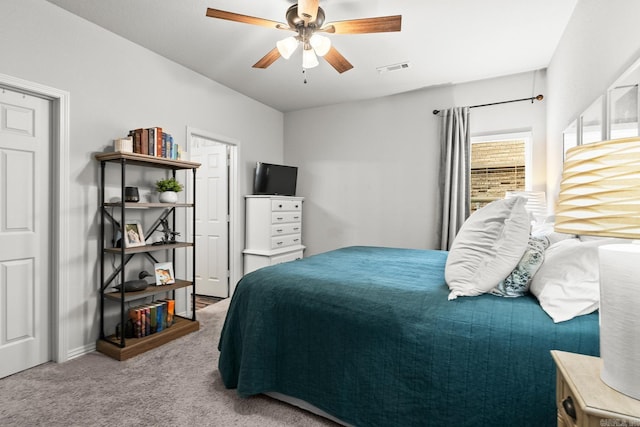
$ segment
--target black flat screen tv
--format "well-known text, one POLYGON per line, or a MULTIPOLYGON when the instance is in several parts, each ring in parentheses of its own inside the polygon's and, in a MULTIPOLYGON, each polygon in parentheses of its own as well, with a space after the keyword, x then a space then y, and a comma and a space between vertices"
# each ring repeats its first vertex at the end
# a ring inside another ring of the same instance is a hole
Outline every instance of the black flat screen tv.
POLYGON ((297 167, 273 164, 261 162, 257 162, 255 171, 254 186, 254 195, 274 195, 295 196, 297 179, 297 167))

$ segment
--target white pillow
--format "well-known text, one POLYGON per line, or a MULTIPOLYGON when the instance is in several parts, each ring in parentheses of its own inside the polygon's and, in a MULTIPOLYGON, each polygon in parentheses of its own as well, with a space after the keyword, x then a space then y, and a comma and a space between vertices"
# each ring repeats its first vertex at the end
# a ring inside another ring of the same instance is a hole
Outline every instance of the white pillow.
POLYGON ((529 237, 530 223, 529 216, 525 208, 526 199, 522 197, 497 200, 478 210, 467 219, 456 236, 449 252, 445 268, 445 279, 451 291, 448 298, 452 300, 460 296, 473 296, 488 292, 509 275, 519 262, 527 246, 529 237))
POLYGON ((546 251, 544 261, 534 276, 529 289, 538 299, 542 308, 556 323, 568 320, 580 315, 588 314, 598 309, 599 305, 599 278, 598 247, 604 244, 619 243, 619 239, 606 239, 600 238, 596 240, 582 241, 577 238, 570 238, 558 242, 550 246, 546 251))

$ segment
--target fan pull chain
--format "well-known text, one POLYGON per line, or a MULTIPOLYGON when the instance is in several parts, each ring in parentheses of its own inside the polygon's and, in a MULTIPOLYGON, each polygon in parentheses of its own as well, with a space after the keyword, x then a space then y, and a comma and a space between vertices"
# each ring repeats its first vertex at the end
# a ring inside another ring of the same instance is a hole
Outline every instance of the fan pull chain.
POLYGON ((304 84, 307 84, 308 83, 307 76, 308 74, 306 69, 304 68, 303 67, 302 72, 304 78, 303 80, 304 84))

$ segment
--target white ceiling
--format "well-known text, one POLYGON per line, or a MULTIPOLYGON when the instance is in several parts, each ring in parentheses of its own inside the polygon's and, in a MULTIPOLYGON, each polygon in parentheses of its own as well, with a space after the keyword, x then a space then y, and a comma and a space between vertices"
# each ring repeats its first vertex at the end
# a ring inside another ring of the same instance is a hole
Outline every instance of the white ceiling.
POLYGON ((340 75, 321 57, 319 66, 308 71, 306 85, 302 73, 300 48, 288 61, 281 58, 267 69, 253 69, 252 65, 274 47, 275 42, 293 33, 258 26, 205 17, 206 9, 210 7, 285 23, 285 12, 296 0, 48 0, 48 1, 241 93, 283 112, 318 106, 389 95, 438 85, 470 81, 539 69, 547 66, 578 0, 320 0, 327 22, 402 14, 402 32, 329 36, 333 44, 355 67, 340 75), (381 74, 375 68, 409 61, 409 69, 381 74))

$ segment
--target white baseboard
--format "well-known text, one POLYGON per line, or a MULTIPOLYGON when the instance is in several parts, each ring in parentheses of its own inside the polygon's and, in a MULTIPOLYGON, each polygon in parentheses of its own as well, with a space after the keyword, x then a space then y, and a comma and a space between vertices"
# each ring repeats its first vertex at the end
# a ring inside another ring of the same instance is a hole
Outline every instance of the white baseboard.
POLYGON ((72 360, 70 359, 76 358, 85 354, 92 353, 90 352, 96 351, 96 347, 95 343, 91 343, 93 344, 87 344, 87 345, 70 350, 67 354, 67 360, 72 360))

